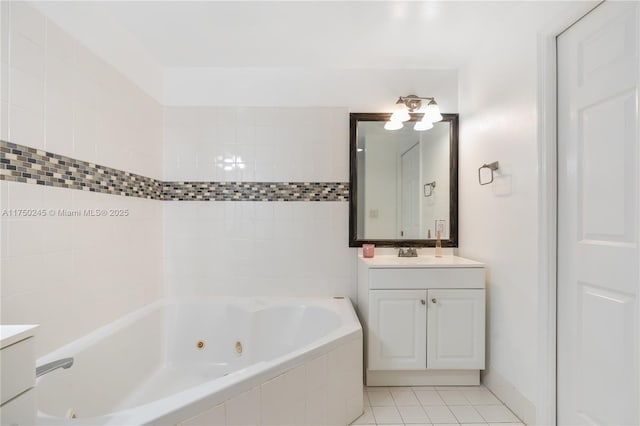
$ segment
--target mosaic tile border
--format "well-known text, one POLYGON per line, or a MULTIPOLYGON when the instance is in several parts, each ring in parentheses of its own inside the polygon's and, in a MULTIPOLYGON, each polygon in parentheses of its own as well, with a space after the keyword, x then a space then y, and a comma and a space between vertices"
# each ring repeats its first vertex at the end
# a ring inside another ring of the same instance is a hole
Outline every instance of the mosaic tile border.
POLYGON ((169 201, 349 201, 349 184, 341 182, 166 182, 137 174, 87 162, 6 141, 0 140, 0 180, 11 181, 126 196, 169 201))
POLYGON ((337 182, 206 182, 165 182, 163 192, 165 200, 175 200, 180 201, 191 200, 214 201, 349 201, 349 184, 337 182))
POLYGON ((66 188, 119 195, 153 199, 162 199, 162 182, 152 178, 108 167, 87 162, 29 147, 0 140, 0 179, 19 182, 66 188))

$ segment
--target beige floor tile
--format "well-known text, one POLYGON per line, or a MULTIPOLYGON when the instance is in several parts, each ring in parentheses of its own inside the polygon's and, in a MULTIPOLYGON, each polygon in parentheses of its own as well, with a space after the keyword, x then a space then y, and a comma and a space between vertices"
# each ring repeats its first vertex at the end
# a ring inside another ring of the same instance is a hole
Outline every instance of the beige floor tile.
POLYGON ((377 391, 375 392, 367 392, 369 400, 370 406, 374 407, 379 406, 395 406, 396 404, 389 391, 377 391))
POLYGON ((389 407, 381 406, 383 407, 372 407, 375 419, 377 424, 403 424, 402 419, 398 410, 395 406, 389 407))
POLYGON ((423 406, 446 405, 436 390, 417 390, 413 392, 417 395, 416 396, 420 402, 423 406))
POLYGON ((460 424, 468 423, 484 423, 485 421, 483 417, 478 413, 473 406, 469 405, 457 405, 455 406, 449 406, 449 408, 452 412, 460 424))
POLYGON ((396 405, 399 406, 418 406, 421 405, 413 391, 409 390, 410 391, 400 390, 392 390, 391 393, 396 405))
POLYGON ((405 424, 417 424, 428 423, 430 420, 424 410, 421 406, 405 406, 403 407, 398 407, 402 419, 405 424))
POLYGON ((484 419, 487 423, 517 423, 519 420, 510 410, 503 405, 478 405, 474 407, 477 408, 476 409, 484 419))

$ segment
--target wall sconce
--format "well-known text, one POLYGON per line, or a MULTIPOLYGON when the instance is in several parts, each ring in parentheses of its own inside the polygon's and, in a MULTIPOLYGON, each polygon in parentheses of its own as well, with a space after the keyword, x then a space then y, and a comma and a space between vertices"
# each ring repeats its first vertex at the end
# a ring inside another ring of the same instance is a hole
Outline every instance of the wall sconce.
POLYGON ((383 126, 387 130, 397 130, 403 128, 403 123, 411 119, 410 113, 419 112, 424 112, 423 118, 414 125, 414 130, 419 131, 428 130, 432 128, 434 123, 442 120, 442 116, 434 97, 419 97, 415 95, 410 95, 406 96, 400 96, 397 101, 393 112, 388 122, 383 126), (422 107, 423 100, 428 101, 426 108, 422 107))

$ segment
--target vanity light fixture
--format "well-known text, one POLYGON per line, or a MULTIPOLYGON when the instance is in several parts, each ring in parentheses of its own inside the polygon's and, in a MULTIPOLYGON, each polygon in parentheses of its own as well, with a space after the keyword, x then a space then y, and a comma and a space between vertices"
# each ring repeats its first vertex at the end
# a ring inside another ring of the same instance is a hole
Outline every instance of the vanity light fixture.
POLYGON ((414 125, 414 130, 419 131, 429 130, 433 127, 433 123, 443 119, 434 97, 421 97, 414 95, 400 96, 395 104, 395 108, 389 120, 384 127, 387 130, 397 130, 403 128, 403 123, 411 119, 410 113, 417 112, 421 112, 423 100, 429 101, 425 109, 422 120, 418 122, 414 125))

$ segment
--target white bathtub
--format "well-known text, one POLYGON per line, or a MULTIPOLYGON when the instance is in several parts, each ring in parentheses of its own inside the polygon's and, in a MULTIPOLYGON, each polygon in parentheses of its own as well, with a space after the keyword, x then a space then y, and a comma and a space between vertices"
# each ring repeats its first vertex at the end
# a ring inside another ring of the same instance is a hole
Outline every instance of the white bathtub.
POLYGON ((36 385, 38 404, 38 424, 112 425, 173 424, 244 424, 348 424, 362 413, 362 330, 349 299, 263 298, 217 298, 212 300, 160 301, 126 316, 38 360, 38 365, 72 355, 76 361, 70 369, 55 371, 38 379, 36 385))

